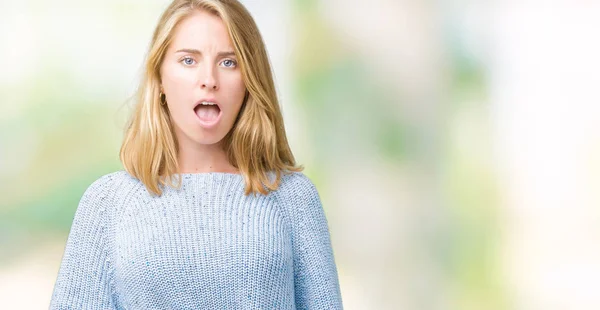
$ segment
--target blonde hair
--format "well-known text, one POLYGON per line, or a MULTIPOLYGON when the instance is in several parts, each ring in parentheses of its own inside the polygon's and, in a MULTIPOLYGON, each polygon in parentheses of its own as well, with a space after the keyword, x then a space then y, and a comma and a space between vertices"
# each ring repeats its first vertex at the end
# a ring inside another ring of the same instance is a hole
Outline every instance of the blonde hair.
POLYGON ((162 192, 161 185, 181 187, 181 177, 178 185, 174 184, 171 177, 179 174, 178 155, 178 144, 166 105, 160 105, 160 67, 177 25, 188 16, 197 10, 204 10, 221 18, 227 28, 237 56, 246 88, 246 95, 238 116, 231 130, 222 140, 222 145, 231 164, 236 167, 244 178, 246 186, 245 193, 265 194, 278 188, 283 173, 303 170, 302 166, 297 166, 287 140, 283 120, 274 85, 270 64, 262 38, 252 17, 242 4, 234 0, 174 0, 162 15, 152 37, 145 63, 145 69, 135 99, 135 107, 126 127, 125 136, 120 151, 120 160, 128 173, 142 182, 150 192, 160 196, 162 192), (269 172, 275 173, 276 179, 269 179, 269 172))

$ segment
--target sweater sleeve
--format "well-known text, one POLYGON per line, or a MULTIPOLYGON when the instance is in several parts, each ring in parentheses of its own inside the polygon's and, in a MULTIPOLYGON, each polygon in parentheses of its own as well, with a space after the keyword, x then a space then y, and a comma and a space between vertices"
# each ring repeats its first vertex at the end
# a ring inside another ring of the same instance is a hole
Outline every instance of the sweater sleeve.
POLYGON ((304 174, 295 173, 289 195, 286 199, 289 205, 294 227, 293 239, 295 299, 297 309, 343 309, 337 270, 334 259, 327 219, 324 212, 319 195, 315 186, 304 174))
POLYGON ((107 255, 105 231, 107 223, 106 217, 110 176, 104 176, 92 183, 84 193, 78 205, 69 234, 51 299, 50 309, 113 309, 111 302, 109 284, 107 273, 107 255))

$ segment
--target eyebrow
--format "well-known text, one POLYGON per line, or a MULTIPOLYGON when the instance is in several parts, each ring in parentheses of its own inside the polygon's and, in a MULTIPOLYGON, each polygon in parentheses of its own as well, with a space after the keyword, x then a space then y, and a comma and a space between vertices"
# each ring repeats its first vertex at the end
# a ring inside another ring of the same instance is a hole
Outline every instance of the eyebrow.
MULTIPOLYGON (((202 55, 202 54, 199 50, 195 49, 180 49, 175 52, 177 53, 181 52, 188 53, 202 55)), ((235 56, 235 52, 231 51, 223 51, 216 54, 221 57, 230 56, 235 56)))

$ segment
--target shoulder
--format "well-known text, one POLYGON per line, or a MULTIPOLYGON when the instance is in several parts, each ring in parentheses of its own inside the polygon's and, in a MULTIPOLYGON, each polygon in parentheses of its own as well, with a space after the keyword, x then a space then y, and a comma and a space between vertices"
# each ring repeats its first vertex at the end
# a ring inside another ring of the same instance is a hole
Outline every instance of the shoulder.
POLYGON ((299 236, 308 236, 307 229, 313 231, 313 233, 325 233, 329 230, 326 216, 319 193, 315 185, 311 179, 301 172, 295 172, 283 176, 280 187, 277 191, 277 200, 284 211, 292 222, 292 226, 299 236))
POLYGON ((300 194, 308 194, 306 193, 318 194, 317 190, 315 185, 310 178, 301 172, 290 172, 292 173, 283 174, 281 180, 280 187, 278 188, 278 192, 283 195, 300 194))
POLYGON ((314 208, 320 208, 321 206, 320 196, 316 187, 312 180, 302 172, 294 172, 282 175, 280 186, 276 192, 276 196, 280 203, 288 206, 293 211, 299 209, 304 209, 305 207, 314 208))
POLYGON ((126 171, 122 170, 108 173, 101 176, 96 179, 87 187, 82 196, 81 201, 83 203, 102 200, 106 200, 106 198, 112 198, 120 190, 124 188, 127 183, 135 183, 137 180, 129 175, 126 171))
POLYGON ((107 211, 113 212, 116 206, 115 203, 120 192, 126 190, 128 183, 134 184, 136 180, 123 170, 104 174, 97 178, 87 186, 80 199, 75 214, 75 218, 74 225, 78 225, 97 219, 106 219, 107 211))
POLYGON ((92 182, 87 188, 84 195, 92 195, 98 193, 106 193, 113 189, 119 183, 121 183, 126 180, 129 176, 125 171, 121 170, 122 171, 117 171, 105 174, 99 177, 92 182))

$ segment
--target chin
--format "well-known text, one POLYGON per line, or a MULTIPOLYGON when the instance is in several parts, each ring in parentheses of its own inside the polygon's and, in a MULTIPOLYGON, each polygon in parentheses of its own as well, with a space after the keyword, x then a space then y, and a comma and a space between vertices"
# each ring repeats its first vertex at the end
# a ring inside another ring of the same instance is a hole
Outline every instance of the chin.
MULTIPOLYGON (((211 128, 206 128, 198 124, 195 119, 194 121, 186 124, 185 129, 179 126, 179 133, 186 137, 184 139, 194 144, 201 145, 213 145, 219 143, 227 136, 228 130, 224 130, 221 126, 215 126, 211 128)), ((217 124, 220 125, 225 125, 223 124, 217 124)))
POLYGON ((221 142, 225 136, 226 135, 218 135, 206 134, 206 135, 199 137, 192 138, 192 140, 198 144, 205 145, 213 145, 221 142))
POLYGON ((221 142, 233 128, 225 129, 217 127, 212 129, 213 130, 208 130, 204 128, 200 128, 196 127, 196 129, 190 133, 193 134, 189 137, 194 137, 191 139, 197 142, 197 143, 209 145, 210 144, 215 144, 221 142))

